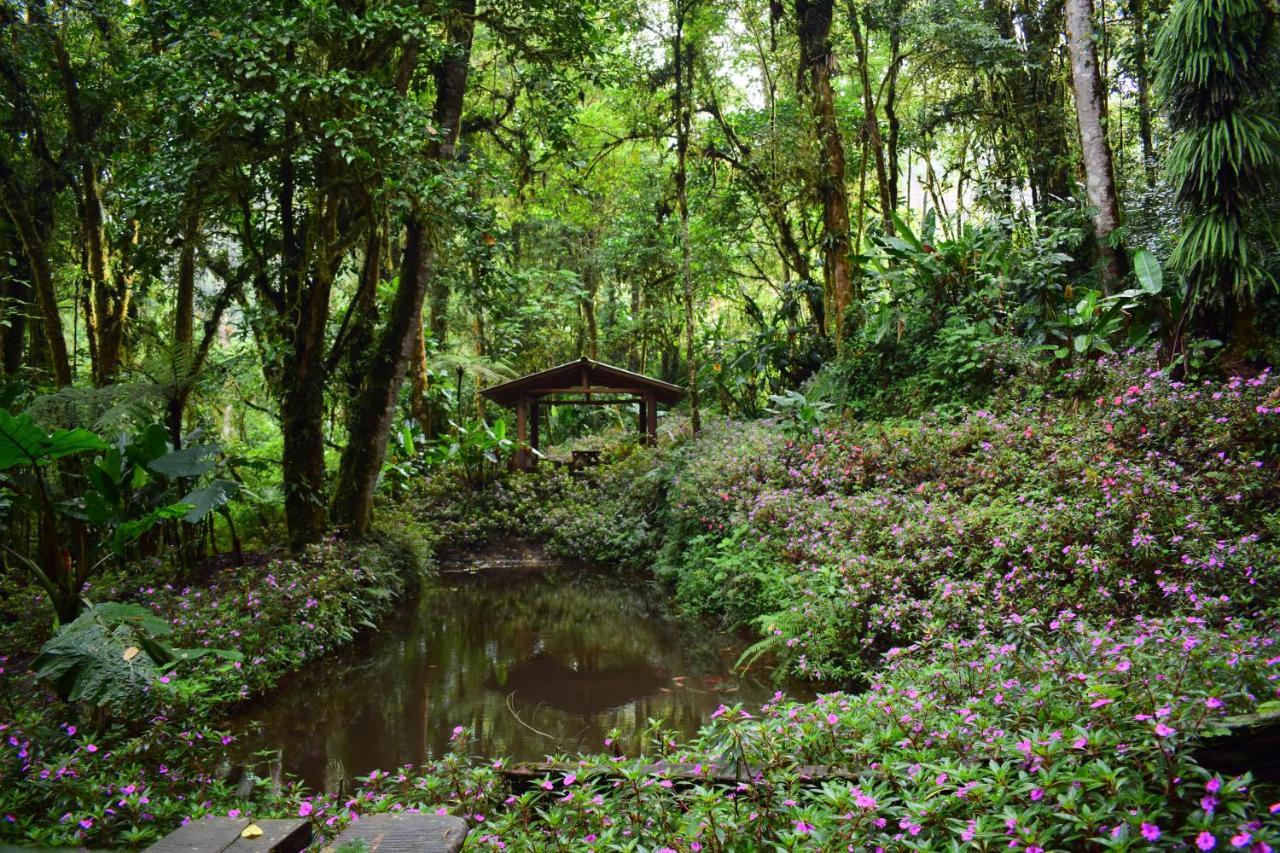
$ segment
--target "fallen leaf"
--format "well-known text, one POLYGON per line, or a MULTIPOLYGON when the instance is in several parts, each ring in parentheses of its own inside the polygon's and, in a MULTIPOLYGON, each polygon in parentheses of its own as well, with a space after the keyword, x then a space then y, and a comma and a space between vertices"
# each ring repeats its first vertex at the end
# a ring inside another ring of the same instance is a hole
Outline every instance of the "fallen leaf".
POLYGON ((127 662, 133 659, 140 651, 138 647, 134 646, 130 646, 123 651, 123 660, 127 662))
POLYGON ((261 837, 264 833, 261 827, 256 824, 250 824, 241 832, 240 836, 241 838, 250 839, 261 837))

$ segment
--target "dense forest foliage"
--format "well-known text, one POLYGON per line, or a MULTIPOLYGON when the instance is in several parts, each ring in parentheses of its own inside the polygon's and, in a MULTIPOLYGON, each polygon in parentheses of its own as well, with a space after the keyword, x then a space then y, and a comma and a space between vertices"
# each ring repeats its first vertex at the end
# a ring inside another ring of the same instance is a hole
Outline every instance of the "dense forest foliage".
POLYGON ((61 388, 41 409, 45 425, 115 431, 142 407, 160 405, 172 448, 197 431, 256 463, 279 460, 278 490, 292 544, 315 541, 330 522, 364 531, 388 436, 411 417, 417 443, 484 416, 473 391, 502 377, 587 355, 689 385, 695 422, 701 404, 751 416, 828 364, 839 364, 857 397, 918 372, 920 393, 940 399, 961 385, 977 397, 1013 341, 1062 366, 1118 347, 1159 342, 1167 364, 1218 340, 1232 366, 1263 356, 1274 288, 1277 145, 1274 10, 1261 1, 1224 4, 931 2, 715 4, 703 0, 662 6, 529 3, 7 4, 4 8, 0 250, 4 258, 4 366, 12 404, 61 388))
POLYGON ((1280 23, 1274 0, 676 0, 633 3, 455 0, 0 0, 0 735, 0 841, 140 846, 191 816, 229 812, 307 816, 331 835, 364 809, 441 808, 469 817, 475 845, 617 849, 1107 849, 1226 844, 1263 851, 1280 835, 1271 788, 1203 767, 1194 749, 1229 714, 1274 712, 1280 504, 1280 290, 1280 23), (509 536, 541 541, 556 554, 651 573, 683 615, 753 633, 744 667, 760 662, 843 694, 718 713, 696 743, 676 745, 654 728, 654 751, 696 763, 715 755, 764 769, 743 791, 653 781, 641 756, 625 767, 636 787, 569 788, 620 757, 581 757, 583 769, 509 799, 499 761, 470 762, 463 728, 454 754, 420 773, 370 777, 350 801, 276 784, 234 788, 224 775, 232 711, 387 618, 439 556, 509 536), (658 448, 634 438, 635 410, 555 405, 547 411, 547 464, 571 447, 604 449, 599 471, 516 473, 513 416, 480 393, 506 380, 584 356, 685 387, 687 398, 660 419, 658 448), (797 765, 850 767, 849 784, 809 785, 797 765))

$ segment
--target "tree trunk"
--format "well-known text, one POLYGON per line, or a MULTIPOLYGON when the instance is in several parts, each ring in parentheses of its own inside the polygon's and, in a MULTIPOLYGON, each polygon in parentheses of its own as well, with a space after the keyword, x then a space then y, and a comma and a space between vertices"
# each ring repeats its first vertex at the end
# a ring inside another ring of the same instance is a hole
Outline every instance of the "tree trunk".
POLYGON ((397 405, 400 388, 409 363, 415 335, 415 316, 420 318, 431 253, 427 243, 431 237, 424 220, 419 214, 410 218, 399 284, 387 320, 370 363, 362 391, 355 401, 348 431, 348 441, 340 460, 332 507, 333 518, 357 537, 367 534, 372 516, 373 492, 385 457, 386 445, 397 405))
POLYGON ((1136 81, 1139 121, 1139 132, 1144 172, 1147 186, 1151 188, 1155 187, 1158 166, 1155 153, 1154 146, 1146 24, 1146 3, 1142 0, 1130 0, 1130 13, 1134 23, 1134 74, 1136 81))
POLYGON ((128 280, 121 270, 112 271, 107 243, 100 187, 95 166, 86 160, 81 166, 80 207, 81 224, 89 278, 89 315, 87 319, 87 332, 94 338, 90 351, 93 356, 92 379, 95 385, 103 386, 113 381, 120 365, 124 336, 124 326, 131 294, 128 280))
POLYGON ((833 0, 795 0, 797 34, 800 42, 801 81, 810 100, 816 131, 823 153, 818 185, 823 205, 823 227, 824 275, 834 314, 832 321, 837 347, 842 346, 847 313, 852 301, 848 199, 845 183, 845 158, 834 106, 831 77, 834 60, 829 39, 833 13, 833 0))
POLYGON ((692 52, 684 40, 684 13, 683 0, 675 0, 675 26, 673 39, 675 75, 674 101, 677 151, 677 168, 675 177, 679 218, 682 293, 684 305, 684 332, 685 354, 692 432, 699 433, 701 425, 697 377, 698 367, 695 346, 695 292, 692 272, 687 185, 687 162, 691 122, 690 92, 686 89, 691 80, 692 52))
POLYGON ((184 409, 191 390, 195 371, 193 343, 195 288, 195 258, 199 227, 199 216, 192 208, 184 218, 183 242, 179 256, 174 324, 173 387, 167 406, 167 424, 171 441, 175 449, 181 446, 184 409))
POLYGON ((0 273, 0 357, 5 375, 13 375, 23 366, 26 349, 27 315, 30 309, 31 294, 30 287, 30 267, 14 227, 6 215, 0 218, 0 265, 10 258, 12 264, 7 273, 0 273))
POLYGON ((24 200, 19 197, 17 188, 7 175, 0 175, 4 179, 0 189, 0 198, 14 226, 26 257, 42 321, 43 338, 55 384, 60 387, 71 385, 72 374, 50 261, 49 245, 52 228, 52 200, 46 197, 24 200), (34 211, 28 209, 26 201, 38 206, 34 211))
MULTIPOLYGON (((415 335, 419 333, 423 303, 431 279, 432 252, 431 239, 424 212, 416 211, 408 219, 406 244, 399 283, 386 324, 379 338, 364 388, 355 405, 354 425, 341 457, 333 501, 333 517, 357 537, 367 533, 372 519, 373 492, 385 458, 386 447, 404 377, 410 361, 415 335)), ((436 94, 432 118, 445 136, 429 147, 429 155, 440 161, 453 161, 460 130, 474 28, 475 0, 462 0, 446 24, 452 49, 435 67, 436 94)))
POLYGON ((1106 134, 1106 99, 1093 36, 1093 0, 1066 0, 1065 8, 1073 82, 1089 205, 1095 209, 1094 230, 1102 266, 1103 291, 1110 292, 1118 286, 1125 273, 1123 253, 1112 246, 1110 236, 1120 223, 1119 205, 1116 191, 1111 149, 1106 134))
POLYGON ((875 162, 881 216, 886 233, 892 237, 895 233, 892 213, 895 207, 894 187, 889 180, 883 139, 881 133, 871 84, 868 45, 861 28, 856 5, 852 1, 849 5, 849 18, 854 41, 862 93, 865 132, 875 162))
MULTIPOLYGON (((330 253, 337 236, 336 200, 329 194, 321 192, 307 226, 315 236, 298 234, 292 200, 295 191, 292 153, 286 153, 282 162, 279 202, 282 222, 281 277, 285 311, 281 318, 287 343, 282 364, 280 388, 280 417, 283 441, 282 467, 285 511, 290 547, 296 550, 321 538, 327 525, 323 419, 327 374, 324 348, 334 270, 330 253), (301 247, 315 240, 309 265, 301 247)), ((329 163, 317 163, 319 185, 326 185, 322 174, 329 170, 329 163)))

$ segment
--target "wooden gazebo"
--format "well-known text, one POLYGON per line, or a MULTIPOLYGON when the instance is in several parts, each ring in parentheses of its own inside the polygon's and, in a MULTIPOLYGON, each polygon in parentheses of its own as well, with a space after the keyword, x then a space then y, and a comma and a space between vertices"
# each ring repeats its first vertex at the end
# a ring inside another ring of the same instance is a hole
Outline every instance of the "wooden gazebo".
POLYGON ((541 410, 544 405, 598 405, 639 404, 639 430, 651 444, 656 438, 658 404, 671 405, 682 399, 685 392, 681 387, 584 357, 577 360, 518 378, 483 390, 481 394, 490 401, 515 409, 517 418, 517 467, 527 470, 536 464, 537 455, 529 450, 538 450, 541 410))

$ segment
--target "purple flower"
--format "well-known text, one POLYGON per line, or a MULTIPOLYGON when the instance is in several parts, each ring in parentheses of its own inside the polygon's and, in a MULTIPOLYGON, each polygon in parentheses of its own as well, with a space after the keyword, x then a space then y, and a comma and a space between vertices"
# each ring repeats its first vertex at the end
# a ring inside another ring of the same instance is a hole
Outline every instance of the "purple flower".
POLYGON ((1161 837, 1161 829, 1155 824, 1143 822, 1140 828, 1141 834, 1144 839, 1148 841, 1155 841, 1161 837))
POLYGON ((1203 830, 1196 838, 1196 846, 1201 850, 1212 850, 1216 845, 1216 840, 1212 833, 1203 830))

